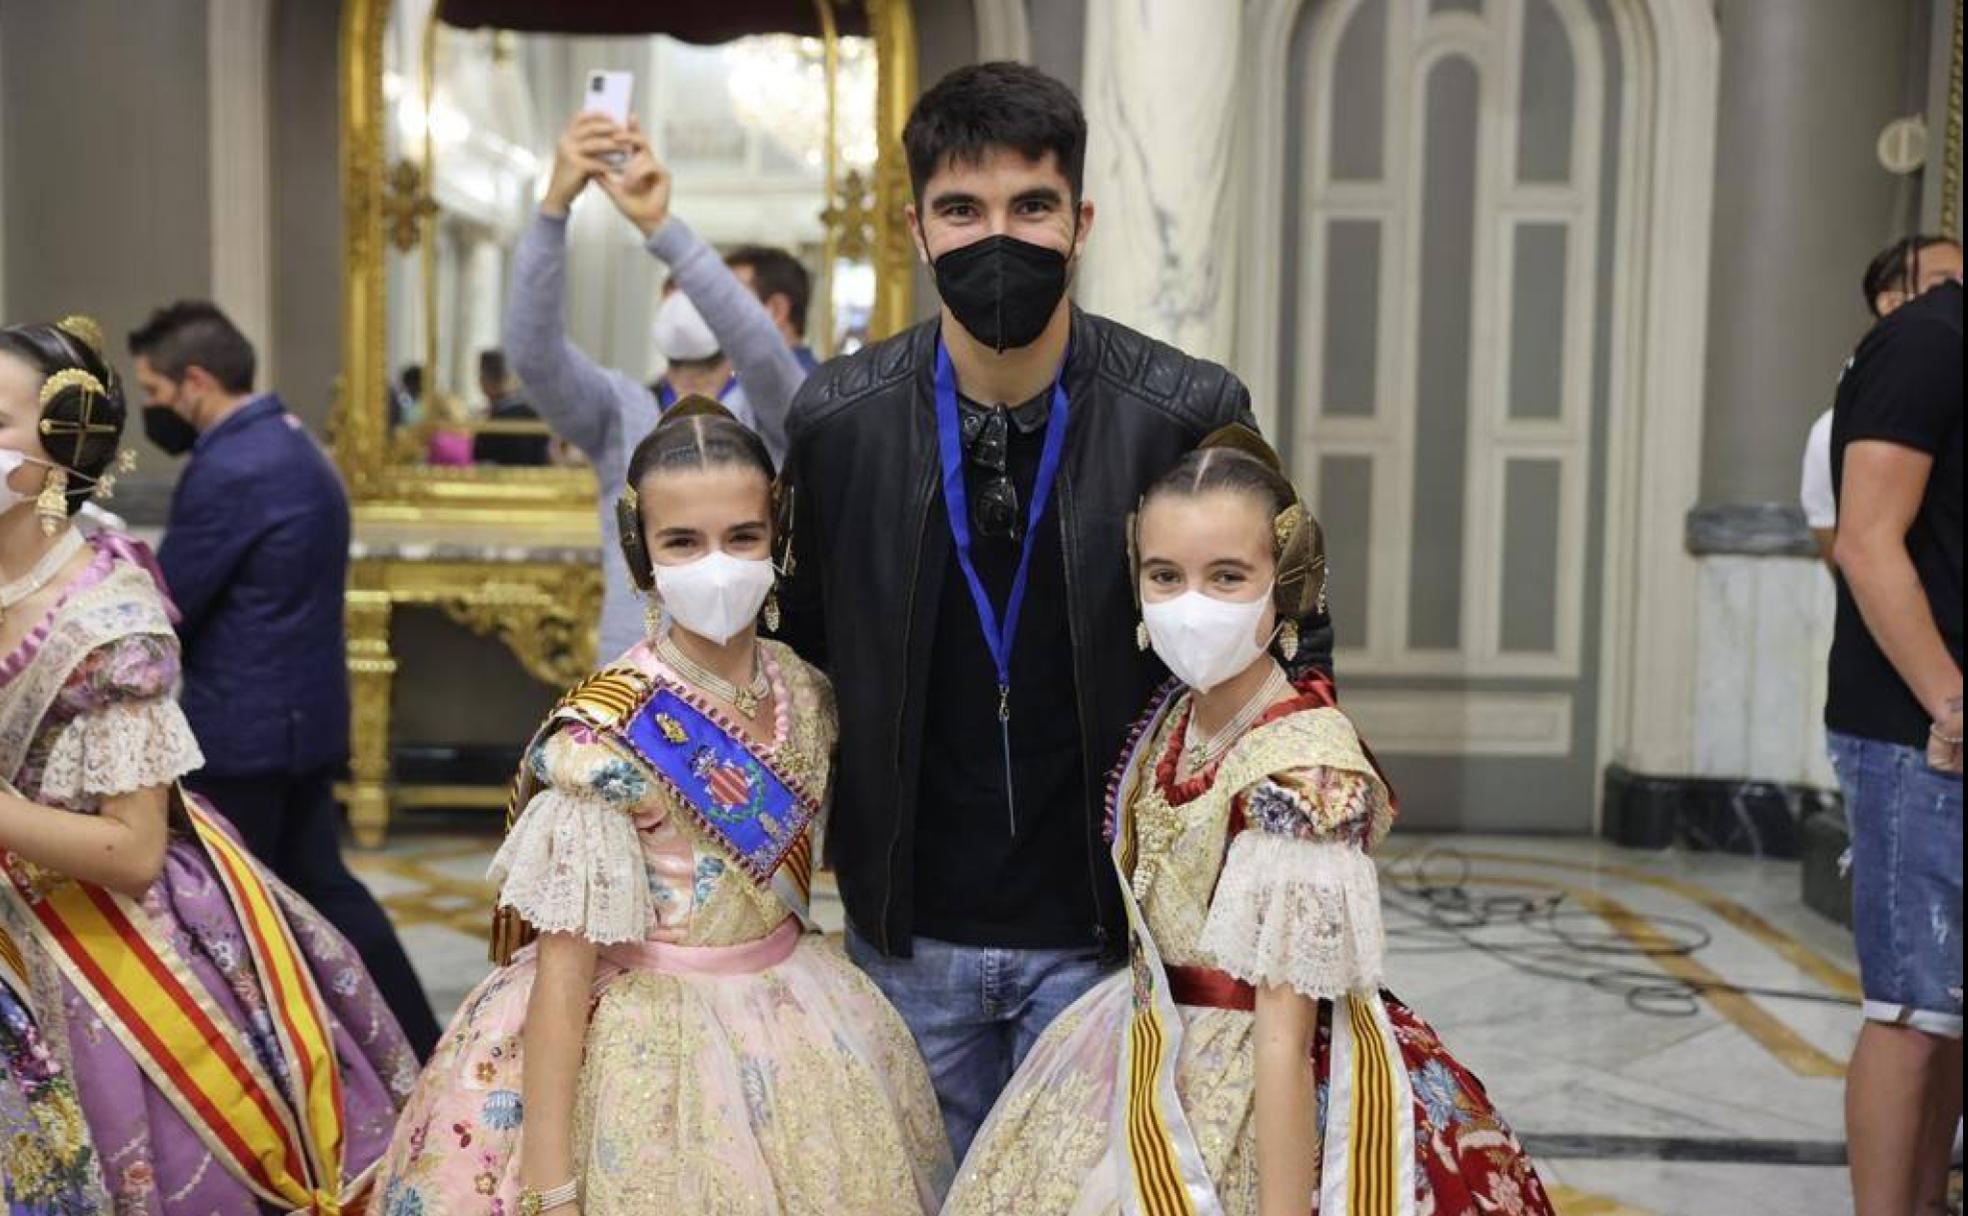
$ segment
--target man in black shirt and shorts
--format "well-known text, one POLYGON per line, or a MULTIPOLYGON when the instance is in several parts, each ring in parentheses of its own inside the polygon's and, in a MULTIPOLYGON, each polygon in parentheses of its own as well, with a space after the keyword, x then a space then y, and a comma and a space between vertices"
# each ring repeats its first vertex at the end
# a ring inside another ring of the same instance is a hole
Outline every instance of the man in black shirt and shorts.
POLYGON ((1962 1101, 1963 331, 1963 292, 1958 278, 1936 287, 1883 320, 1862 342, 1837 394, 1832 435, 1833 481, 1838 490, 1838 608, 1826 717, 1832 755, 1846 799, 1853 840, 1855 925, 1866 1020, 1847 1075, 1847 1124, 1857 1216, 1890 1216, 1943 1211, 1951 1144, 1962 1101))

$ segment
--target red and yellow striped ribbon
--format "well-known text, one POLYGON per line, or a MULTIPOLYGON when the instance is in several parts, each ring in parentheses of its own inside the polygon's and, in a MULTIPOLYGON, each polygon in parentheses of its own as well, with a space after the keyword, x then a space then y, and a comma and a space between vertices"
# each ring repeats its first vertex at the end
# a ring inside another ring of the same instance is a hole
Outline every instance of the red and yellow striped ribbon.
POLYGON ((1387 1216, 1400 1210, 1396 1156, 1399 1144, 1396 1105, 1398 1090, 1392 1069, 1397 1066, 1381 1023, 1368 1001, 1356 993, 1345 997, 1354 1030, 1352 1136, 1350 1170, 1350 1201, 1347 1216, 1387 1216))
POLYGON ((1131 1017, 1126 1113, 1128 1145, 1142 1216, 1193 1216, 1194 1210, 1184 1186, 1173 1140, 1162 1110, 1158 1082, 1167 1043, 1156 1008, 1150 1003, 1131 1017))
POLYGON ((311 1216, 341 1216, 346 1198, 340 1194, 343 1109, 333 1045, 318 992, 271 892, 236 844, 200 810, 188 806, 201 842, 212 857, 247 934, 290 1070, 305 1094, 305 1130, 296 1125, 285 1096, 257 1062, 236 1028, 227 1023, 137 905, 96 886, 68 881, 41 895, 20 892, 47 947, 142 1068, 229 1172, 265 1200, 311 1216))
POLYGON ((281 1042, 296 1081, 304 1112, 305 1141, 317 1193, 341 1200, 343 1151, 345 1135, 343 1094, 332 1035, 320 992, 270 888, 239 844, 194 806, 190 811, 201 838, 241 916, 281 1042))

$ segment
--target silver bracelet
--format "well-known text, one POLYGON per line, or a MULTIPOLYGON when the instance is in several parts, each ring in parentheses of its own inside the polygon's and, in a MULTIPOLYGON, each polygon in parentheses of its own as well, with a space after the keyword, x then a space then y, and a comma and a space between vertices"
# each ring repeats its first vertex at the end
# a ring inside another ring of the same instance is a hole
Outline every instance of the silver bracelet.
POLYGON ((1951 737, 1942 733, 1940 725, 1937 723, 1930 727, 1930 737, 1946 746, 1961 746, 1964 737, 1958 736, 1951 737))

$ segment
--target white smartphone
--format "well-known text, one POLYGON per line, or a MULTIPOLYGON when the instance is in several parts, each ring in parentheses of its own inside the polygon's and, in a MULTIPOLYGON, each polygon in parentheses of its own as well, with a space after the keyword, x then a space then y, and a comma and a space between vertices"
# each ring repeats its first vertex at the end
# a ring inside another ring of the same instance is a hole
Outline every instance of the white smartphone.
POLYGON ((582 112, 603 114, 624 127, 629 121, 634 78, 633 72, 596 70, 588 73, 586 91, 582 105, 582 112))

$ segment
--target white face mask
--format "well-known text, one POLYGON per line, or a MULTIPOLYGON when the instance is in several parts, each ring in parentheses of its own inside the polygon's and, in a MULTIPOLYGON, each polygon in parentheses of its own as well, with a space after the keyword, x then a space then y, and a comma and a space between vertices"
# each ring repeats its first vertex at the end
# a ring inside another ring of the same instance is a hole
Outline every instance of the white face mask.
POLYGON ((652 329, 652 338, 657 348, 668 361, 700 361, 719 355, 721 343, 685 293, 679 290, 661 302, 652 329))
POLYGON ((39 495, 22 493, 11 485, 11 475, 24 465, 31 463, 45 466, 45 462, 36 460, 17 450, 0 448, 0 515, 22 504, 34 501, 39 495))
POLYGON ((1154 651, 1182 683, 1199 692, 1206 692, 1243 672, 1265 652, 1257 631, 1273 599, 1270 591, 1249 602, 1226 601, 1192 591, 1168 601, 1144 604, 1143 613, 1154 651))
POLYGON ((776 580, 772 562, 761 559, 739 559, 719 551, 683 565, 655 565, 655 582, 665 610, 678 625, 720 646, 754 624, 776 580))

